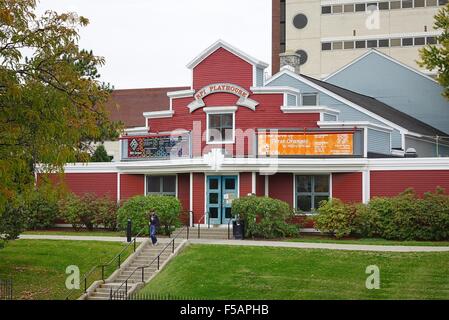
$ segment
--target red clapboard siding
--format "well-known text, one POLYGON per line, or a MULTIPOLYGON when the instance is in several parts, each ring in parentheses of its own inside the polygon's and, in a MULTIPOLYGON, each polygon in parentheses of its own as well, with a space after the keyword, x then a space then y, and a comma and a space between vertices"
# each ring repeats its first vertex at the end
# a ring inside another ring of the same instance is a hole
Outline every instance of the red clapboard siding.
POLYGON ((268 188, 270 197, 278 199, 287 202, 293 208, 293 175, 290 173, 278 173, 273 175, 269 176, 269 186, 268 188))
MULTIPOLYGON (((204 196, 205 190, 205 177, 203 173, 193 173, 193 203, 194 219, 195 223, 199 223, 203 217, 205 212, 205 200, 204 196)), ((203 219, 200 223, 204 223, 203 219)))
POLYGON ((117 173, 67 173, 62 176, 63 181, 61 181, 60 176, 56 174, 49 175, 49 177, 54 183, 58 184, 62 182, 66 185, 69 191, 81 196, 87 193, 92 193, 98 196, 109 196, 113 200, 117 200, 117 173))
POLYGON ((405 170, 401 171, 371 171, 370 176, 370 187, 371 197, 380 196, 394 196, 402 192, 411 186, 421 197, 426 192, 435 190, 438 186, 446 189, 446 193, 449 193, 449 170, 405 170))
POLYGON ((362 173, 358 172, 351 173, 332 173, 332 197, 337 198, 345 202, 361 202, 363 197, 362 192, 362 173))
POLYGON ((139 195, 144 195, 144 190, 145 176, 143 175, 121 174, 120 177, 120 201, 124 201, 134 196, 139 195))
POLYGON ((265 196, 265 176, 261 175, 258 173, 256 173, 256 195, 259 196, 265 196))
POLYGON ((248 90, 253 85, 253 66, 249 63, 225 49, 223 48, 219 48, 196 66, 193 70, 193 88, 196 90, 200 89, 205 86, 211 84, 225 82, 236 84, 248 90))
POLYGON ((241 172, 240 175, 239 187, 240 189, 240 197, 244 197, 248 195, 250 193, 252 193, 252 173, 250 172, 241 172))
POLYGON ((184 173, 182 174, 178 174, 178 199, 180 200, 182 207, 183 211, 189 211, 190 209, 190 174, 188 173, 184 173))

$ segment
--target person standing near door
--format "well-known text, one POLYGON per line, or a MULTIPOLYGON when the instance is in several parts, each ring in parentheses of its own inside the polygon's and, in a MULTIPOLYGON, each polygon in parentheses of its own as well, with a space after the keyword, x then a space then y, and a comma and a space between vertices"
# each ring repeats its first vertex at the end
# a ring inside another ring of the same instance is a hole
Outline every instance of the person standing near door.
POLYGON ((150 236, 152 243, 153 247, 157 245, 157 236, 156 238, 157 228, 158 228, 160 224, 159 219, 156 213, 154 212, 152 212, 150 216, 150 220, 149 224, 150 228, 150 236))

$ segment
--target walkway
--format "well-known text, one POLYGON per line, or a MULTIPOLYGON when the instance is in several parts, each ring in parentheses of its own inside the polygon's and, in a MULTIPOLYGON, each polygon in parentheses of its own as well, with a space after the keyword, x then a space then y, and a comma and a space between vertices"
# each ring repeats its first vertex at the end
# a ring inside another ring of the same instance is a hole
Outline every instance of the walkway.
MULTIPOLYGON (((189 243, 198 244, 230 245, 245 246, 254 246, 277 247, 291 248, 308 249, 322 249, 341 250, 364 251, 389 252, 449 252, 449 246, 409 246, 387 245, 367 245, 349 244, 327 243, 288 242, 279 241, 245 240, 226 240, 204 239, 189 239, 189 243)), ((104 241, 123 242, 127 240, 123 237, 93 236, 73 236, 51 235, 21 235, 20 239, 60 240, 100 241, 104 241)), ((158 241, 165 243, 170 240, 167 238, 162 238, 158 241)), ((148 238, 138 238, 137 241, 142 242, 148 238)))

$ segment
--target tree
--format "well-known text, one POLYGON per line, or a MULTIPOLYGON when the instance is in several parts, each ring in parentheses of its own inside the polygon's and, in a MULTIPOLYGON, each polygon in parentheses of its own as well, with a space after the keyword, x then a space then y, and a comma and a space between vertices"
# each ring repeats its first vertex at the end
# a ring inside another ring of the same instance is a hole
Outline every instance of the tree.
POLYGON ((447 5, 441 8, 435 16, 434 29, 443 31, 442 33, 436 37, 438 44, 436 45, 428 45, 420 50, 420 55, 421 61, 418 62, 421 67, 425 67, 429 70, 437 69, 437 76, 436 80, 444 87, 443 95, 449 99, 449 3, 447 5))
POLYGON ((103 144, 102 144, 98 146, 95 151, 91 158, 91 161, 94 162, 111 162, 111 157, 108 155, 106 150, 103 144))
POLYGON ((104 105, 111 90, 110 86, 100 82, 97 67, 104 65, 104 59, 95 55, 90 51, 81 49, 78 44, 78 29, 89 24, 87 19, 74 13, 59 14, 50 10, 40 16, 36 14, 36 0, 0 0, 0 218, 9 202, 13 203, 16 197, 34 189, 36 173, 62 172, 65 164, 77 161, 90 161, 91 147, 94 143, 117 138, 122 124, 110 122, 104 105))

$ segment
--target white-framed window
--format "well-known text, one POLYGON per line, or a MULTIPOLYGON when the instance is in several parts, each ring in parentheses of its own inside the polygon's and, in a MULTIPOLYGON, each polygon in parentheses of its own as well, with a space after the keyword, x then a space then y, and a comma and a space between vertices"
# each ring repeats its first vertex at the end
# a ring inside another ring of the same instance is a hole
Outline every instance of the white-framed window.
POLYGON ((235 111, 214 111, 212 112, 207 112, 207 132, 206 132, 208 144, 219 144, 234 143, 235 139, 235 111))
POLYGON ((159 195, 176 196, 176 175, 168 175, 164 176, 158 175, 146 175, 146 195, 159 195))
POLYGON ((330 196, 330 175, 295 175, 295 206, 296 210, 300 212, 311 213, 315 212, 319 205, 322 200, 328 200, 330 196))
POLYGON ((318 105, 318 93, 305 93, 301 95, 301 105, 306 106, 314 106, 318 105))

